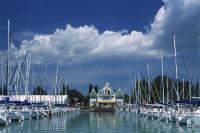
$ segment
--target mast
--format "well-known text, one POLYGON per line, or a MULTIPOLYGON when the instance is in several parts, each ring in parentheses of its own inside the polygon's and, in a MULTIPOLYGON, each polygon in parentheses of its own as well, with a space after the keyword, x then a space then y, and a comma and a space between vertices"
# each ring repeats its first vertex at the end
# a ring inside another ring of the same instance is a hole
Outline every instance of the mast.
POLYGON ((175 70, 176 74, 176 79, 178 79, 178 74, 177 61, 177 57, 176 44, 176 37, 174 33, 173 37, 174 41, 174 50, 175 64, 175 68, 176 72, 175 70))
POLYGON ((185 98, 185 84, 184 77, 182 83, 183 81, 183 101, 185 98))
POLYGON ((199 95, 198 95, 200 98, 200 78, 199 76, 198 87, 199 95))
MULTIPOLYGON (((65 86, 64 95, 67 95, 67 99, 64 99, 68 102, 65 104, 68 104, 69 100, 67 92, 68 81, 66 79, 65 86)), ((65 102, 64 101, 64 103, 65 103, 65 102)))
POLYGON ((18 65, 17 68, 17 74, 16 78, 17 76, 16 83, 16 95, 18 98, 18 100, 20 100, 19 89, 18 91, 19 87, 20 82, 19 84, 20 80, 20 72, 21 58, 21 50, 20 52, 19 59, 19 63, 16 65, 18 65))
POLYGON ((29 82, 30 70, 30 64, 31 58, 31 54, 29 51, 28 53, 26 65, 26 79, 25 90, 25 94, 28 100, 29 96, 29 88, 28 90, 29 86, 29 82))
POLYGON ((147 64, 147 72, 148 84, 148 89, 149 91, 148 96, 149 102, 151 102, 150 93, 150 82, 149 69, 149 64, 147 64))
MULTIPOLYGON (((176 74, 176 78, 177 92, 177 101, 181 100, 180 99, 179 96, 178 83, 178 71, 177 64, 177 60, 176 55, 177 57, 176 50, 176 41, 175 34, 173 35, 174 43, 174 52, 175 64, 176 74)), ((179 105, 178 103, 177 106, 175 110, 176 123, 176 127, 179 127, 179 123, 178 119, 179 113, 178 115, 179 105)))
POLYGON ((134 91, 135 103, 138 104, 137 99, 137 85, 136 80, 137 82, 136 77, 135 75, 134 77, 134 87, 135 87, 134 91))
POLYGON ((61 74, 59 74, 59 82, 58 86, 59 88, 59 95, 58 93, 59 97, 59 101, 61 104, 62 102, 62 96, 61 98, 61 102, 60 101, 61 89, 61 74))
POLYGON ((8 33, 7 38, 8 36, 7 41, 7 74, 6 85, 7 93, 9 91, 9 87, 10 75, 10 20, 8 20, 8 29, 7 33, 8 31, 7 35, 8 33))
POLYGON ((4 62, 3 64, 3 57, 2 59, 1 72, 2 78, 2 80, 1 84, 2 82, 1 87, 2 87, 1 90, 2 88, 1 93, 3 97, 4 94, 4 79, 5 81, 4 76, 3 66, 4 62))
POLYGON ((67 92, 68 94, 67 90, 68 82, 67 79, 65 85, 66 83, 65 87, 66 86, 64 91, 64 95, 68 95, 67 92))
POLYGON ((55 93, 54 91, 55 95, 55 104, 57 101, 57 89, 58 77, 58 67, 57 65, 56 77, 55 88, 54 89, 55 93))
POLYGON ((167 93, 167 99, 166 103, 168 104, 169 94, 168 92, 169 88, 169 82, 168 75, 166 81, 167 93))
POLYGON ((45 64, 44 79, 44 86, 43 84, 44 92, 44 101, 45 103, 45 98, 46 86, 46 79, 47 73, 46 75, 47 69, 47 64, 45 64))
POLYGON ((164 99, 165 101, 164 97, 165 99, 164 86, 164 79, 163 75, 164 75, 163 62, 163 55, 161 51, 161 66, 162 76, 162 80, 161 78, 162 82, 161 80, 162 84, 162 102, 164 103, 165 102, 164 99))
POLYGON ((176 85, 177 89, 177 100, 179 101, 180 100, 179 96, 178 83, 178 72, 177 61, 177 57, 176 44, 176 37, 174 33, 173 37, 174 43, 174 51, 175 65, 176 79, 176 83, 177 87, 176 85))
POLYGON ((138 71, 138 84, 137 89, 138 87, 138 93, 137 91, 138 95, 137 93, 138 97, 139 102, 138 100, 139 105, 141 102, 140 89, 139 91, 140 87, 140 75, 138 71))
MULTIPOLYGON (((129 104, 131 104, 131 88, 132 84, 131 86, 132 80, 130 72, 129 75, 129 81, 128 85, 129 93, 130 97, 129 95, 129 104)), ((111 100, 111 96, 110 94, 110 98, 111 100)))

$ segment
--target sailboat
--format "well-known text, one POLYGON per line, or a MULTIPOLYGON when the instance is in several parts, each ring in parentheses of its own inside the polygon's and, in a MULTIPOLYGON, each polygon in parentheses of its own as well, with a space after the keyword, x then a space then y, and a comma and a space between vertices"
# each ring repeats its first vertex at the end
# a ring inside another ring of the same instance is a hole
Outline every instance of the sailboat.
POLYGON ((0 124, 3 125, 9 125, 7 124, 11 123, 11 119, 10 119, 6 110, 4 106, 1 106, 0 109, 0 124))

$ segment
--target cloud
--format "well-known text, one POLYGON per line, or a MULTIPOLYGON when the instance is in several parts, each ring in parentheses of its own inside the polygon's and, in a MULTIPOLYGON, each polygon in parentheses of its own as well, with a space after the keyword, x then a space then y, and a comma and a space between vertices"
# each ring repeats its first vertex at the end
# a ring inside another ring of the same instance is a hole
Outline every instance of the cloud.
POLYGON ((14 34, 14 38, 16 41, 29 40, 33 39, 33 36, 37 33, 35 33, 31 31, 20 31, 22 32, 17 32, 14 34))
POLYGON ((182 45, 187 45, 191 42, 193 38, 191 32, 195 28, 192 24, 194 16, 197 16, 200 12, 200 2, 197 0, 163 0, 165 5, 160 8, 155 16, 154 21, 150 25, 149 30, 145 33, 138 31, 132 31, 129 33, 124 29, 118 32, 107 30, 101 33, 93 26, 86 26, 74 27, 68 24, 65 29, 56 29, 54 33, 47 35, 42 35, 38 34, 34 36, 32 40, 23 40, 21 46, 20 50, 24 53, 31 50, 34 63, 40 64, 44 62, 51 63, 66 64, 70 64, 93 60, 99 58, 110 58, 114 57, 118 58, 131 57, 135 58, 142 57, 149 57, 154 58, 159 57, 161 51, 165 51, 165 55, 169 55, 171 51, 170 47, 172 47, 172 33, 176 32, 181 44, 182 45))
POLYGON ((31 51, 33 56, 34 63, 43 63, 44 61, 48 61, 48 63, 53 63, 66 64, 77 63, 95 59, 98 58, 123 57, 130 56, 152 56, 152 57, 156 56, 160 53, 150 47, 153 45, 152 39, 149 36, 145 35, 141 32, 133 31, 129 33, 124 32, 124 30, 119 32, 109 31, 105 31, 101 33, 93 26, 87 26, 87 25, 79 27, 72 27, 71 25, 67 25, 65 29, 57 29, 53 34, 49 35, 35 35, 32 40, 23 40, 21 46, 20 50, 24 53, 27 51, 31 51))
POLYGON ((155 40, 154 44, 160 48, 165 50, 169 52, 170 45, 172 48, 172 35, 174 32, 176 33, 178 45, 181 45, 182 48, 186 48, 186 52, 188 52, 189 48, 193 45, 194 45, 195 32, 199 30, 198 21, 199 23, 200 6, 200 2, 197 0, 163 0, 165 4, 164 6, 160 8, 155 17, 155 19, 151 26, 150 34, 155 37, 155 40), (195 21, 197 21, 197 25, 196 26, 195 21))

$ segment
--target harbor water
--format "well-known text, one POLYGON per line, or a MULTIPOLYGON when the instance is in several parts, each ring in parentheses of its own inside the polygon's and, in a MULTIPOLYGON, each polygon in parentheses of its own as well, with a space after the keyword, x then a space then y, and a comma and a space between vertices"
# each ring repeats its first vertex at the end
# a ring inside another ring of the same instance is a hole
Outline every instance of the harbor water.
MULTIPOLYGON (((190 128, 186 126, 181 126, 178 128, 175 127, 175 124, 171 124, 171 123, 167 125, 163 122, 161 122, 157 120, 149 120, 143 117, 140 117, 134 114, 121 112, 123 113, 103 112, 97 112, 99 113, 92 112, 89 112, 85 113, 77 113, 65 114, 61 116, 55 116, 51 118, 42 119, 29 121, 24 121, 20 124, 17 122, 12 122, 9 126, 5 127, 5 126, 0 127, 0 133, 58 133, 113 133, 185 133, 192 132, 191 128, 190 128)), ((194 132, 200 132, 200 127, 196 127, 194 132)))

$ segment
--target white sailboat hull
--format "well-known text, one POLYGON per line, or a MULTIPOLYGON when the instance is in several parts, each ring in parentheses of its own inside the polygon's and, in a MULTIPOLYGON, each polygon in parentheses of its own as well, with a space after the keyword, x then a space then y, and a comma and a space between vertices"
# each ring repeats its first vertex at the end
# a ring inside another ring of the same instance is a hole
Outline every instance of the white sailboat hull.
POLYGON ((0 124, 2 125, 6 125, 6 121, 8 121, 8 123, 11 123, 11 121, 9 117, 6 118, 6 115, 0 115, 0 124), (6 120, 7 119, 9 120, 6 120))
MULTIPOLYGON (((194 118, 194 125, 199 127, 200 125, 200 116, 198 115, 199 116, 195 115, 194 118)), ((187 126, 191 126, 191 118, 190 116, 187 122, 187 126)))
POLYGON ((20 118, 19 114, 16 112, 9 112, 9 116, 11 120, 19 120, 20 118))
POLYGON ((190 115, 188 114, 185 115, 179 116, 179 122, 180 124, 184 124, 188 125, 188 122, 192 120, 188 120, 190 119, 190 115))
POLYGON ((22 111, 22 115, 24 118, 24 120, 28 120, 29 118, 29 111, 22 111))

